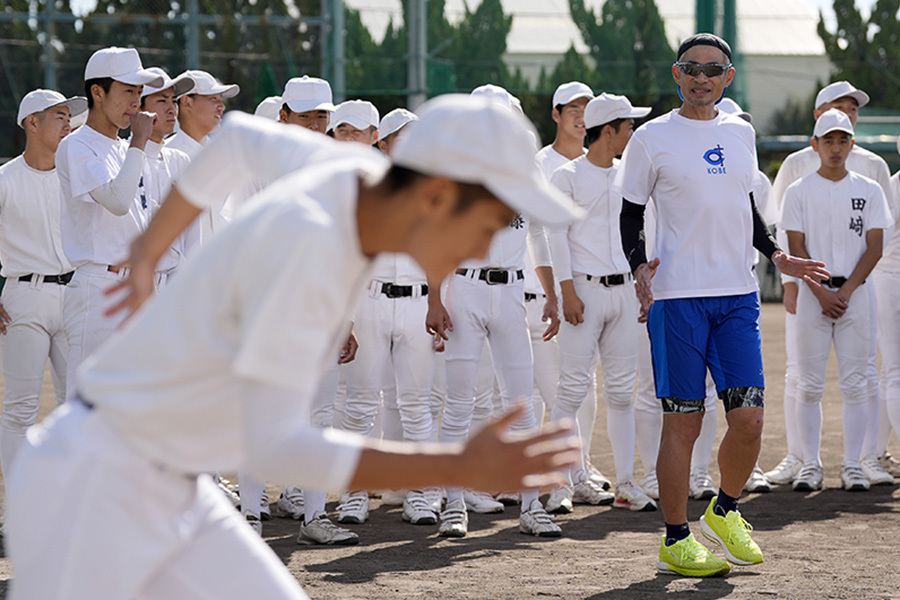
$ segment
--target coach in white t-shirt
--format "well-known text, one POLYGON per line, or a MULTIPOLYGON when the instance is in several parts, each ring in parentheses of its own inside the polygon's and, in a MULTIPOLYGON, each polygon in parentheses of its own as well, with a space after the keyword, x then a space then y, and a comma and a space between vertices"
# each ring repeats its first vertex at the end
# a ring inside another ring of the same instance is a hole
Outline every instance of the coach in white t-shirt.
POLYGON ((641 308, 647 312, 657 394, 663 405, 663 428, 658 461, 660 504, 667 523, 659 554, 658 571, 693 576, 711 576, 729 571, 728 564, 711 554, 691 536, 686 513, 691 451, 702 422, 707 367, 711 372, 724 405, 729 426, 719 450, 720 488, 701 520, 703 534, 722 546, 728 559, 738 565, 762 562, 762 552, 749 535, 749 529, 737 509, 737 499, 754 466, 762 433, 764 384, 758 316, 757 284, 752 269, 755 246, 784 272, 827 277, 821 263, 789 257, 778 249, 752 199, 757 168, 754 130, 748 122, 715 108, 734 76, 730 47, 720 37, 700 33, 682 42, 672 72, 684 101, 680 108, 646 123, 635 132, 624 154, 615 184, 623 196, 621 223, 624 249, 636 278, 641 308), (641 240, 644 207, 652 196, 658 210, 655 257, 648 263, 641 240))

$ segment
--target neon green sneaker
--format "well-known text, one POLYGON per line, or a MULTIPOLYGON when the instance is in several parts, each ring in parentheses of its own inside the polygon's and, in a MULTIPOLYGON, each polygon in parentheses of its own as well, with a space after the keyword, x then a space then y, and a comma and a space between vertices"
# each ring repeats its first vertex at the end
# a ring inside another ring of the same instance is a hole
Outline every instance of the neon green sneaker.
POLYGON ((666 574, 677 574, 690 577, 709 577, 725 575, 730 571, 730 567, 726 561, 720 559, 714 555, 704 546, 697 541, 692 534, 670 546, 665 545, 666 537, 664 533, 662 539, 657 566, 658 572, 666 574))
POLYGON ((706 538, 719 544, 723 550, 729 562, 739 565, 749 565, 763 562, 763 555, 761 549, 750 537, 752 526, 743 519, 739 511, 729 511, 726 517, 715 514, 713 509, 717 498, 713 497, 705 513, 700 519, 702 532, 706 538))

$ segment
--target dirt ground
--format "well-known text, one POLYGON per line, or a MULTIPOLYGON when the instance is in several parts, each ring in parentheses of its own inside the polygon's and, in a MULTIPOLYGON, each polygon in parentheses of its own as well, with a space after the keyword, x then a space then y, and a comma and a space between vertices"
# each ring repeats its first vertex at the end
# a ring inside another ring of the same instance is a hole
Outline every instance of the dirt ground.
MULTIPOLYGON (((264 537, 313 599, 523 599, 528 598, 599 599, 690 598, 701 600, 724 598, 767 598, 900 599, 900 570, 895 562, 900 546, 900 492, 896 486, 874 488, 866 494, 841 491, 838 471, 842 455, 841 408, 833 356, 826 395, 822 456, 826 471, 825 490, 805 495, 781 487, 768 494, 744 496, 741 505, 743 515, 755 528, 754 537, 765 552, 764 564, 734 568, 726 578, 702 580, 656 575, 655 562, 663 528, 661 513, 632 513, 605 507, 577 506, 573 514, 557 517, 565 536, 557 540, 538 540, 518 533, 518 508, 494 515, 470 515, 469 536, 453 541, 437 537, 437 526, 418 527, 402 522, 400 508, 384 506, 374 499, 368 523, 352 527, 361 536, 360 546, 347 548, 312 548, 296 544, 297 521, 276 518, 265 523, 264 537)), ((774 466, 785 454, 782 408, 784 357, 783 312, 779 304, 763 306, 762 325, 767 383, 767 415, 760 463, 765 470, 774 466)), ((601 398, 592 453, 593 463, 605 471, 612 471, 612 457, 605 431, 605 411, 601 398)), ((8 560, 0 557, 0 598, 4 598, 11 574, 8 560)), ((700 538, 696 523, 705 508, 705 502, 690 501, 688 514, 700 538)), ((42 402, 46 412, 53 400, 48 383, 42 402)), ((277 498, 278 485, 267 486, 272 499, 277 498)), ((889 448, 897 456, 900 452, 895 438, 889 448)), ((719 435, 724 431, 724 419, 719 411, 719 435)))

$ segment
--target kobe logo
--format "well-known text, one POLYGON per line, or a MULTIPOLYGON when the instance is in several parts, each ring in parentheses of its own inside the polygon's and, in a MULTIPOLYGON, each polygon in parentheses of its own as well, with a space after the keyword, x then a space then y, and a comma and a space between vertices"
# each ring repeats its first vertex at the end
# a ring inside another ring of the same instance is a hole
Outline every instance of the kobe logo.
POLYGON ((715 147, 705 152, 703 156, 704 160, 711 166, 707 170, 708 174, 725 174, 724 159, 724 150, 719 144, 715 147))

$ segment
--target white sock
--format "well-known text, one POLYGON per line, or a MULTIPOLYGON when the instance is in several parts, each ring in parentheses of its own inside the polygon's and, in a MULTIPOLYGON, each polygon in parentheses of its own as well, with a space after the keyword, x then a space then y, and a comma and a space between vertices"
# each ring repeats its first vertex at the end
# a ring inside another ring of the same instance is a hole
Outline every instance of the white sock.
POLYGON ((869 418, 868 417, 869 403, 867 399, 866 401, 856 404, 849 404, 844 401, 843 408, 844 448, 844 463, 857 463, 860 459, 869 418))
POLYGON ((529 489, 520 491, 521 497, 521 511, 526 512, 530 509, 532 502, 538 499, 539 495, 539 490, 535 489, 529 489))
POLYGON ((264 490, 264 483, 245 473, 238 473, 238 478, 239 490, 241 501, 241 510, 244 514, 249 513, 259 517, 260 513, 261 502, 264 490))
POLYGON ((317 512, 325 512, 326 492, 315 490, 304 489, 304 504, 305 522, 310 523, 317 512))
POLYGON ((787 454, 795 456, 799 458, 804 454, 799 439, 799 426, 797 414, 798 398, 797 382, 796 378, 793 374, 788 373, 785 380, 784 405, 784 412, 785 430, 787 449, 787 454))
POLYGON ((798 457, 805 463, 815 462, 821 465, 821 460, 819 455, 822 419, 821 401, 815 402, 801 401, 800 396, 803 392, 798 392, 795 412, 798 436, 797 445, 799 452, 798 457))
POLYGON ((619 407, 607 402, 607 431, 613 450, 617 484, 633 481, 635 445, 635 420, 633 406, 619 407))
POLYGON ((455 500, 460 500, 464 502, 464 492, 463 488, 457 487, 446 487, 447 502, 447 506, 448 505, 455 500))
POLYGON ((575 418, 578 426, 583 452, 589 456, 591 447, 597 409, 596 376, 592 376, 588 388, 585 398, 578 410, 575 418))
POLYGON ((645 476, 651 472, 655 472, 660 442, 662 423, 662 415, 661 411, 652 412, 636 408, 634 412, 635 424, 635 433, 637 448, 642 464, 645 476))
POLYGON ((707 408, 703 417, 700 433, 693 447, 691 463, 691 470, 708 473, 711 460, 712 451, 715 441, 717 418, 717 409, 714 403, 710 406, 707 402, 707 408))
POLYGON ((864 438, 860 456, 862 457, 873 456, 878 456, 877 449, 880 424, 881 408, 880 392, 876 373, 873 380, 870 372, 867 382, 867 419, 864 438))

